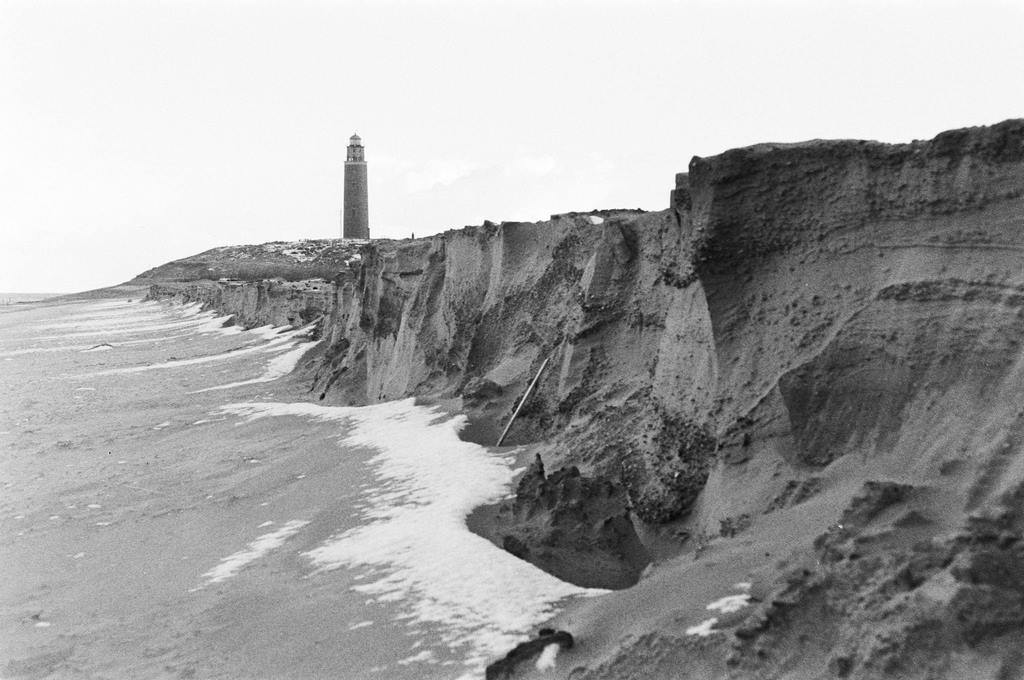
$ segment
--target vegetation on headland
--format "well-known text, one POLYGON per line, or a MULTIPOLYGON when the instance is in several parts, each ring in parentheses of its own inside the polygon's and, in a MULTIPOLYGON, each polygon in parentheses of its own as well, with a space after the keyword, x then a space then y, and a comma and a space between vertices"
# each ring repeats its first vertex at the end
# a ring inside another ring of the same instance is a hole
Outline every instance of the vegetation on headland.
POLYGON ((131 283, 172 282, 183 282, 226 279, 246 281, 273 279, 296 281, 311 279, 333 280, 352 261, 358 258, 358 250, 362 242, 333 239, 321 239, 290 242, 274 242, 262 244, 220 247, 162 265, 139 274, 131 283))

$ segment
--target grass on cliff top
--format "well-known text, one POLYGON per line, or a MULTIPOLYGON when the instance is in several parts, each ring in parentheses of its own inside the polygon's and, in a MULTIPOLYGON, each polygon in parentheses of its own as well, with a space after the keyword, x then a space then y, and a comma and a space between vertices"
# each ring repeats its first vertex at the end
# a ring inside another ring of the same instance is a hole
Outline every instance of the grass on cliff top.
POLYGON ((359 259, 359 250, 363 244, 333 239, 321 239, 290 242, 272 242, 264 244, 220 247, 162 265, 142 273, 132 281, 141 283, 158 281, 179 282, 203 280, 232 279, 248 281, 277 278, 292 281, 319 278, 333 280, 354 261, 359 259))

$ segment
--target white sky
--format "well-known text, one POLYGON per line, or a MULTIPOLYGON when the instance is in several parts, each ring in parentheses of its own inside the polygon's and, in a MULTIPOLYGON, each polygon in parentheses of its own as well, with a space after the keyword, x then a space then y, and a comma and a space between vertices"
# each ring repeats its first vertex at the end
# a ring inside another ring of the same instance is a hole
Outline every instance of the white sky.
POLYGON ((941 2, 604 2, 390 1, 344 2, 201 0, 117 2, 0 1, 0 292, 73 291, 117 283, 158 264, 220 245, 338 236, 345 144, 355 130, 363 137, 368 163, 371 234, 382 237, 420 236, 485 220, 537 220, 557 212, 613 207, 663 209, 675 177, 691 158, 757 142, 841 137, 899 142, 927 138, 943 130, 1024 116, 1024 0, 941 2))

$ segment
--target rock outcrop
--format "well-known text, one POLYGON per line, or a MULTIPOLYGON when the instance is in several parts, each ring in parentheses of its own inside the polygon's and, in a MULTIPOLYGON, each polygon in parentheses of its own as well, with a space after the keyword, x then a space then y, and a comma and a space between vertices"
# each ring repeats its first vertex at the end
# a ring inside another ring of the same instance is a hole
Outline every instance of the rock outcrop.
POLYGON ((1000 678, 1021 676, 1024 594, 1020 512, 1024 467, 1024 119, 944 133, 930 141, 897 145, 852 141, 763 144, 691 161, 664 211, 560 215, 544 223, 491 223, 409 242, 370 242, 328 282, 324 297, 288 297, 276 283, 206 284, 176 294, 205 301, 249 324, 265 320, 266 299, 290 299, 275 318, 300 324, 299 307, 324 314, 322 354, 309 382, 317 398, 364 404, 411 395, 448 400, 472 417, 466 435, 491 444, 545 358, 551 360, 507 441, 531 446, 556 473, 528 472, 494 539, 555 573, 572 576, 572 562, 598 564, 611 585, 631 583, 644 560, 624 559, 634 538, 655 562, 631 589, 572 606, 557 623, 587 642, 564 652, 575 679, 632 678, 640 665, 646 678, 1000 678), (703 606, 739 581, 753 586, 740 608, 709 620, 703 606))

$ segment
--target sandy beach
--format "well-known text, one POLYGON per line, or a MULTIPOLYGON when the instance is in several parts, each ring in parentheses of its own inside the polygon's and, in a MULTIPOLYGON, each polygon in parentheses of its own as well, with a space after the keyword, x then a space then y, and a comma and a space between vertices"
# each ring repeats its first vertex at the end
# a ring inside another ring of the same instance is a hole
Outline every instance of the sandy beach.
MULTIPOLYGON (((451 485, 450 466, 436 466, 437 480, 397 454, 415 442, 399 441, 390 458, 373 445, 375 435, 431 436, 458 448, 457 423, 444 413, 404 402, 365 422, 302 400, 304 385, 286 375, 312 343, 291 329, 240 330, 189 307, 119 301, 4 309, 0 314, 0 373, 3 383, 1 442, 3 453, 0 529, 5 577, 0 594, 0 673, 4 678, 303 678, 326 677, 448 678, 478 675, 486 659, 516 640, 519 632, 552 612, 549 603, 578 591, 517 560, 465 530, 464 513, 480 498, 444 493, 445 504, 435 504, 436 489, 451 485), (426 520, 436 531, 447 531, 458 561, 460 541, 471 541, 502 573, 500 594, 488 593, 485 582, 452 578, 454 566, 422 557, 438 544, 412 542, 426 520), (352 443, 359 432, 366 446, 352 443)), ((481 484, 485 501, 511 479, 511 459, 499 456, 465 472, 492 478, 481 484)), ((466 442, 454 455, 477 456, 484 449, 466 442)))

